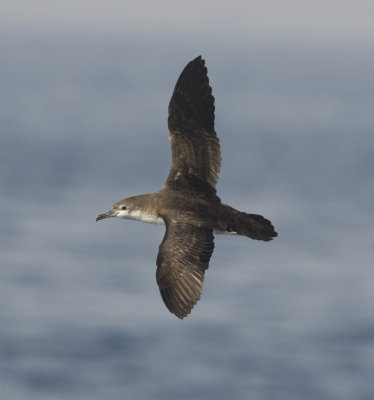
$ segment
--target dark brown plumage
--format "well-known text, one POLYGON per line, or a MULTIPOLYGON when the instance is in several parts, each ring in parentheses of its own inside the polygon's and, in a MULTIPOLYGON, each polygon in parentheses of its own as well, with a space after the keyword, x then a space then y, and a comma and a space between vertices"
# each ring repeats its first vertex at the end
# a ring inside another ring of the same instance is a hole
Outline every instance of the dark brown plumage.
POLYGON ((162 298, 168 309, 173 313, 180 318, 186 317, 199 299, 202 291, 205 270, 208 268, 209 263, 214 247, 212 229, 208 229, 200 227, 183 222, 176 222, 169 216, 165 216, 166 232, 164 239, 160 246, 157 261, 158 269, 157 267, 156 278, 162 298))
POLYGON ((172 152, 172 163, 166 186, 178 190, 191 192, 198 197, 202 196, 211 198, 215 197, 217 180, 221 165, 221 156, 219 140, 214 130, 214 100, 208 78, 204 60, 199 56, 188 64, 181 74, 176 84, 169 106, 169 115, 168 119, 169 135, 172 152))
POLYGON ((201 296, 205 272, 208 268, 214 245, 213 233, 236 234, 259 240, 269 241, 277 235, 271 222, 260 215, 244 213, 222 203, 216 193, 216 185, 221 165, 221 156, 219 140, 214 129, 214 100, 208 78, 204 60, 199 56, 188 64, 182 72, 176 84, 169 106, 168 128, 172 154, 172 164, 166 183, 158 192, 131 197, 120 201, 109 212, 98 216, 97 220, 112 217, 132 219, 153 223, 165 223, 166 231, 158 252, 156 278, 162 298, 167 308, 179 318, 183 318, 187 316, 201 296))

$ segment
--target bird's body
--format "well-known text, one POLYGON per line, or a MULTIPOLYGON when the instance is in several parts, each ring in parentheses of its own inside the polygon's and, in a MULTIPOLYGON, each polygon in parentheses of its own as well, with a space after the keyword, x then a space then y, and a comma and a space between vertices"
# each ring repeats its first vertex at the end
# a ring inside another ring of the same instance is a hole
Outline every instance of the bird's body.
POLYGON ((215 234, 225 234, 230 235, 234 234, 246 236, 267 241, 271 240, 273 231, 271 225, 266 223, 264 218, 255 214, 247 214, 239 211, 219 201, 212 201, 202 198, 197 198, 183 195, 181 192, 163 187, 160 191, 136 196, 126 199, 126 210, 120 210, 124 200, 122 200, 114 205, 113 209, 118 209, 117 218, 130 219, 153 224, 166 224, 162 216, 172 211, 177 213, 176 222, 183 217, 184 219, 188 218, 195 224, 202 227, 213 230, 215 234))
POLYGON ((270 221, 259 215, 244 213, 222 203, 216 192, 216 184, 221 164, 221 157, 219 141, 214 130, 214 97, 212 96, 204 60, 198 57, 186 66, 178 80, 169 105, 169 138, 172 150, 172 166, 165 185, 158 192, 131 197, 117 202, 109 212, 98 216, 97 220, 112 217, 131 219, 149 223, 166 224, 166 232, 158 253, 156 278, 163 299, 168 309, 180 318, 187 316, 200 297, 205 273, 214 248, 213 233, 236 234, 260 240, 268 241, 277 235, 270 221))

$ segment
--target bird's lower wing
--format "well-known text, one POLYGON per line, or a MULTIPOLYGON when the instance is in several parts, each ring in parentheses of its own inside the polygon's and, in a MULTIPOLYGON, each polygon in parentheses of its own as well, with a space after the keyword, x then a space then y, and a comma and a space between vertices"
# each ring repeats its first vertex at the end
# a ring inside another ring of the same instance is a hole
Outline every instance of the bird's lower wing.
POLYGON ((182 319, 188 315, 201 296, 205 271, 208 267, 210 259, 214 249, 213 234, 212 230, 192 225, 189 223, 173 221, 171 218, 164 217, 166 228, 166 232, 163 241, 160 246, 157 261, 157 267, 156 278, 162 298, 167 308, 178 317, 182 319))

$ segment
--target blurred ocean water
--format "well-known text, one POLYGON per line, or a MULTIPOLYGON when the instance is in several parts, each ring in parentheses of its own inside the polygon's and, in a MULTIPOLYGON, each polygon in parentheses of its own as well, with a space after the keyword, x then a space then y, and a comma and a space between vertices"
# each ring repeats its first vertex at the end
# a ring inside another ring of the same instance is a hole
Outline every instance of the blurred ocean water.
POLYGON ((0 399, 137 399, 142 398, 265 399, 369 400, 374 394, 374 279, 373 258, 374 82, 372 78, 374 56, 371 48, 283 42, 247 42, 232 48, 227 43, 180 46, 176 41, 144 38, 3 32, 0 39, 2 59, 0 66, 0 200, 1 208, 0 241, 0 399), (161 300, 155 280, 155 259, 165 228, 128 221, 94 222, 97 214, 107 210, 120 198, 159 189, 168 174, 170 159, 166 120, 168 102, 176 79, 185 64, 201 52, 205 56, 216 101, 216 128, 222 144, 223 166, 218 188, 222 200, 240 209, 261 214, 272 220, 280 236, 272 243, 260 243, 243 238, 217 237, 201 300, 187 319, 180 321, 168 313, 161 300))

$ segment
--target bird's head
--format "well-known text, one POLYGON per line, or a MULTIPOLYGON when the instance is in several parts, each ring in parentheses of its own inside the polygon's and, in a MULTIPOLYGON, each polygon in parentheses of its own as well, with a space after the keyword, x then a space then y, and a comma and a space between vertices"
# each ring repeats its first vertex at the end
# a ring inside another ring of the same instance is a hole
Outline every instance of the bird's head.
POLYGON ((115 204, 114 205, 111 210, 105 213, 101 214, 97 216, 96 221, 97 221, 111 217, 130 219, 136 219, 134 218, 138 213, 138 208, 134 206, 133 202, 134 204, 133 198, 128 198, 120 201, 115 204))

